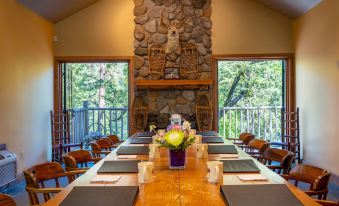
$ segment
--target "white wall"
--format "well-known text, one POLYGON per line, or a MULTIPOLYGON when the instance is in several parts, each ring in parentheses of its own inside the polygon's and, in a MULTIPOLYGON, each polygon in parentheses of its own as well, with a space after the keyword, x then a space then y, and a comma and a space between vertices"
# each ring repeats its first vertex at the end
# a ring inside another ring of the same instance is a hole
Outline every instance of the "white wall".
POLYGON ((53 25, 17 3, 13 0, 8 0, 4 1, 0 1, 0 86, 0 143, 6 143, 9 149, 18 155, 18 172, 21 173, 23 169, 31 166, 37 163, 46 161, 50 155, 50 127, 49 112, 52 108, 53 104, 53 47, 52 43, 53 29, 53 25), (23 151, 23 158, 20 157, 23 151))
POLYGON ((327 169, 334 174, 339 175, 339 82, 339 14, 338 10, 339 6, 339 1, 328 0, 324 0, 319 5, 303 16, 296 20, 295 25, 295 40, 296 62, 297 86, 297 104, 301 110, 301 135, 303 143, 304 159, 309 163, 327 169))

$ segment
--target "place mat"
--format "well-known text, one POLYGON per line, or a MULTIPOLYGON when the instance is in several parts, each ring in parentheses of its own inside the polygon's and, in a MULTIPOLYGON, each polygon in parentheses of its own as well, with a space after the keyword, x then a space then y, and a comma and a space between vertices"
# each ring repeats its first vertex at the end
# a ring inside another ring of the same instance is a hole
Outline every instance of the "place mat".
POLYGON ((268 180, 268 178, 261 174, 245 174, 241 175, 237 175, 238 178, 242 181, 263 181, 268 180))
POLYGON ((219 158, 239 158, 239 155, 237 154, 219 154, 219 156, 218 154, 219 158))
POLYGON ((210 137, 203 137, 202 139, 202 143, 224 143, 223 138, 221 137, 212 137, 208 136, 210 137))
POLYGON ((220 186, 220 190, 229 206, 250 206, 248 205, 255 206, 303 206, 300 202, 293 194, 286 185, 282 184, 267 184, 261 185, 255 184, 257 185, 224 185, 220 186))
POLYGON ((86 206, 91 206, 95 205, 106 206, 116 205, 123 206, 130 206, 134 205, 135 199, 139 191, 139 186, 108 186, 110 187, 104 186, 75 186, 62 202, 59 206, 73 206, 77 205, 86 206))
POLYGON ((137 155, 117 155, 117 159, 136 159, 137 157, 137 155))
POLYGON ((213 131, 197 131, 196 134, 204 136, 217 136, 217 132, 213 131))
POLYGON ((208 153, 211 154, 237 154, 238 152, 235 146, 233 145, 208 145, 208 153))
POLYGON ((118 160, 114 161, 104 161, 102 165, 97 172, 98 173, 137 173, 138 171, 138 163, 142 161, 140 160, 118 160))
POLYGON ((118 155, 148 155, 149 153, 149 147, 147 146, 120 146, 116 153, 118 155))
POLYGON ((151 137, 157 133, 153 132, 146 131, 144 132, 139 132, 137 133, 137 137, 151 137))
POLYGON ((219 160, 223 162, 224 172, 225 173, 259 173, 260 171, 260 170, 257 166, 252 159, 241 159, 237 160, 219 160))
POLYGON ((96 175, 96 176, 92 178, 90 182, 93 183, 116 183, 121 177, 122 176, 114 175, 105 175, 99 174, 101 175, 96 175))
POLYGON ((141 138, 137 137, 139 138, 132 138, 130 144, 148 144, 152 143, 153 139, 152 141, 152 138, 141 138))

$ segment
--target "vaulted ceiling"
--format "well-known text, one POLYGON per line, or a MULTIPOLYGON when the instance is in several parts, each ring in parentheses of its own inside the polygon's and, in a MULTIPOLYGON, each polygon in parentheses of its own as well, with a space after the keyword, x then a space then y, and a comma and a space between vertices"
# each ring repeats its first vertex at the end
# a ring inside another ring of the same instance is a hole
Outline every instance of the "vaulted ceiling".
MULTIPOLYGON (((74 14, 79 11, 89 6, 94 3, 100 0, 16 0, 19 2, 48 20, 55 23, 74 14)), ((284 15, 292 19, 302 15, 322 1, 323 0, 254 0, 284 15)), ((133 1, 131 0, 121 0, 124 1, 133 1)))
POLYGON ((20 3, 24 5, 46 19, 53 23, 55 23, 74 14, 83 9, 94 3, 100 1, 98 0, 16 0, 20 3))
POLYGON ((322 1, 323 0, 255 0, 260 3, 261 3, 270 8, 288 17, 293 19, 298 17, 302 15, 311 9, 322 1))

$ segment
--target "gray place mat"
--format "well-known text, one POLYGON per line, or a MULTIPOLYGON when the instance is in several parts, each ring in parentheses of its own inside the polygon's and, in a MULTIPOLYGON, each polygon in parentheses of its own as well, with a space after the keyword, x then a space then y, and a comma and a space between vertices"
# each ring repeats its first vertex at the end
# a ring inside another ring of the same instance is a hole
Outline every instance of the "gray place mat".
POLYGON ((286 185, 280 184, 266 184, 262 185, 224 185, 220 186, 221 193, 222 193, 226 201, 228 206, 250 206, 248 205, 255 206, 301 206, 303 205, 294 195, 288 188, 286 185))
POLYGON ((97 172, 98 173, 137 173, 138 171, 138 163, 142 161, 138 160, 114 160, 110 161, 104 161, 102 165, 97 172))
POLYGON ((213 137, 209 136, 207 137, 203 137, 202 139, 202 143, 224 143, 223 138, 221 137, 213 137))
POLYGON ((117 150, 116 154, 121 155, 148 155, 149 153, 149 147, 147 146, 122 146, 117 150))
POLYGON ((208 145, 208 153, 211 154, 236 154, 238 153, 237 148, 233 145, 208 145))
POLYGON ((138 186, 111 186, 107 187, 99 186, 75 186, 72 190, 62 202, 59 206, 95 206, 93 205, 108 206, 116 205, 123 206, 130 206, 134 205, 135 200, 139 190, 138 186))
POLYGON ((155 132, 152 132, 147 131, 143 132, 138 132, 136 136, 139 137, 151 137, 155 135, 155 132))
POLYGON ((223 164, 224 173, 259 173, 260 171, 260 170, 257 166, 252 159, 240 159, 236 160, 220 160, 224 163, 223 164))
POLYGON ((213 131, 197 131, 196 134, 204 136, 218 136, 217 132, 213 131))
POLYGON ((130 144, 148 144, 152 143, 153 139, 152 141, 152 138, 132 138, 130 144))

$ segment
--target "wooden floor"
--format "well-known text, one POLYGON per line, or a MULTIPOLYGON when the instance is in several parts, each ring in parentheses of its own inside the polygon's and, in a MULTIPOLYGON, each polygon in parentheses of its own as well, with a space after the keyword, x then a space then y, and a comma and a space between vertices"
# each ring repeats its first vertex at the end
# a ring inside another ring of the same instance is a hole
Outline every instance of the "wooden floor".
MULTIPOLYGON (((137 197, 136 205, 222 205, 226 204, 220 192, 220 184, 213 184, 206 181, 207 168, 206 165, 207 160, 215 160, 218 156, 210 155, 208 159, 196 159, 192 147, 187 151, 187 162, 186 169, 182 170, 170 170, 168 167, 168 150, 164 148, 161 151, 161 157, 152 161, 156 164, 154 173, 155 179, 153 183, 145 184, 139 184, 137 180, 137 174, 119 174, 123 178, 111 186, 126 185, 138 185, 140 191, 137 197)), ((286 184, 302 203, 306 205, 318 205, 308 196, 260 163, 256 162, 263 175, 270 179, 266 181, 241 182, 236 176, 236 174, 224 174, 223 185, 252 184, 277 184, 281 183, 286 184)), ((104 160, 102 160, 89 170, 87 173, 65 188, 65 190, 59 193, 45 205, 59 205, 71 190, 73 186, 93 186, 101 184, 91 184, 90 181, 95 175, 104 160)), ((114 151, 104 159, 108 160, 117 159, 114 151)), ((240 158, 250 158, 245 152, 239 150, 240 158)), ((137 159, 147 160, 149 156, 143 156, 139 155, 137 159)), ((123 144, 129 145, 129 140, 123 144)), ((225 144, 232 144, 228 142, 225 144)), ((104 184, 108 186, 111 184, 104 184)))

